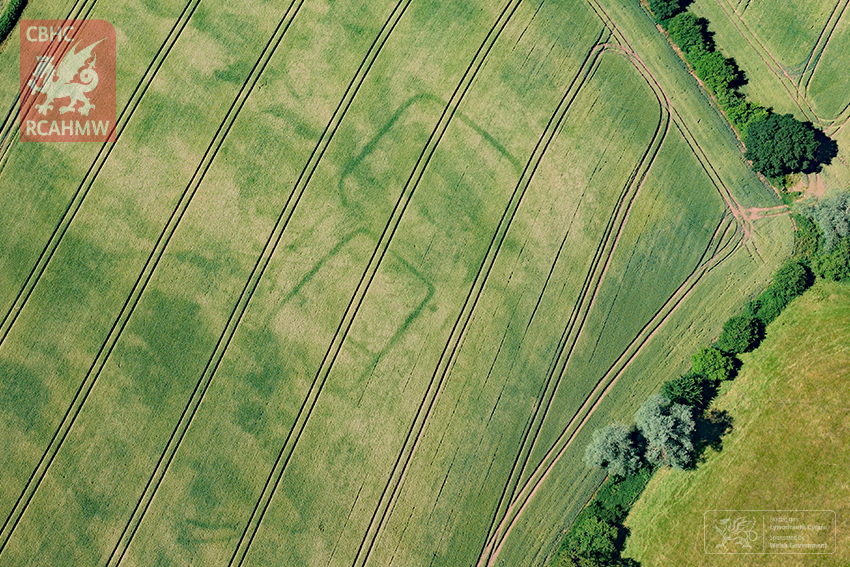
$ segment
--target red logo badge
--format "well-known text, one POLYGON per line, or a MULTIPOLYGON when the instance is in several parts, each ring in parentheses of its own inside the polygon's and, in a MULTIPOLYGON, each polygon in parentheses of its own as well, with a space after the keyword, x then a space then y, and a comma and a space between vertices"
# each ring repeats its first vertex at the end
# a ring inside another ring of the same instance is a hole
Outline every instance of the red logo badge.
POLYGON ((21 141, 56 142, 88 141, 93 142, 115 141, 116 99, 115 77, 116 65, 116 37, 114 27, 105 20, 21 20, 20 25, 20 58, 21 104, 19 114, 21 121, 21 141))

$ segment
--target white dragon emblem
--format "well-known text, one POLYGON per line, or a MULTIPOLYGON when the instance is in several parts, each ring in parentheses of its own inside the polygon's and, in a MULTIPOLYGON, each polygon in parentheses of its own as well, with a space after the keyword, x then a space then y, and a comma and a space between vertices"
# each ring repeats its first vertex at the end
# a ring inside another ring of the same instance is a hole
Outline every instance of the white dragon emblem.
POLYGON ((722 541, 715 547, 727 550, 726 544, 731 543, 736 546, 738 545, 748 549, 753 547, 749 543, 756 541, 758 537, 757 533, 754 528, 756 522, 756 518, 749 519, 745 516, 734 519, 726 518, 718 521, 715 530, 721 535, 722 541))
POLYGON ((35 104, 36 109, 42 114, 46 115, 48 111, 53 109, 52 103, 55 99, 70 98, 70 103, 65 106, 61 106, 59 110, 61 114, 74 110, 77 102, 83 102, 82 106, 76 111, 83 115, 87 116, 95 106, 85 95, 95 89, 98 83, 98 76, 94 68, 96 60, 96 53, 87 68, 82 69, 86 62, 93 54, 93 48, 103 40, 102 39, 77 52, 78 41, 56 66, 53 65, 53 56, 37 56, 38 63, 28 84, 34 93, 45 93, 48 99, 42 104, 35 104), (79 75, 79 82, 70 82, 79 75), (38 86, 39 79, 43 79, 40 86, 38 86))

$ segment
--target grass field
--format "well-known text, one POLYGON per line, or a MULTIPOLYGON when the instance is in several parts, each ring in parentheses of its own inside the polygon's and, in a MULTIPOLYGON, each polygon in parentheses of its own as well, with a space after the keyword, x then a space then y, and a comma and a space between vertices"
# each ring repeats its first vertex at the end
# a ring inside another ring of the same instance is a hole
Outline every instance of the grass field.
POLYGON ((754 209, 779 202, 742 161, 734 135, 704 97, 641 7, 592 2, 375 0, 332 3, 302 0, 280 5, 155 1, 114 5, 81 0, 29 5, 24 18, 89 17, 110 20, 118 32, 118 142, 108 145, 19 143, 16 134, 18 45, 8 41, 0 54, 0 104, 11 110, 0 131, 0 403, 0 434, 10 441, 0 468, 0 565, 537 565, 557 547, 559 533, 602 479, 586 470, 578 457, 593 426, 626 416, 762 285, 791 248, 787 217, 759 218, 754 209))
POLYGON ((720 453, 708 448, 705 459, 694 472, 659 471, 626 520, 631 532, 625 555, 636 558, 646 567, 669 564, 674 556, 678 565, 727 565, 732 558, 739 565, 846 565, 848 561, 847 500, 850 495, 844 471, 849 452, 843 440, 847 433, 847 369, 850 359, 847 346, 850 342, 850 288, 845 285, 821 282, 796 301, 767 329, 767 337, 757 351, 743 356, 743 371, 716 400, 713 407, 731 414, 734 429, 725 436, 720 453), (834 554, 820 555, 706 555, 703 550, 703 513, 707 510, 834 510, 838 527, 834 554))

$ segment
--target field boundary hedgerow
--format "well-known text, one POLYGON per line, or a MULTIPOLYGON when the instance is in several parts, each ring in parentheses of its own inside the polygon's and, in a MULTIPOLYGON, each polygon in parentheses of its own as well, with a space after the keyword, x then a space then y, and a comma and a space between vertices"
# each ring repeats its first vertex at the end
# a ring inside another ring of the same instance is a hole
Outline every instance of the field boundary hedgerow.
MULTIPOLYGON (((112 142, 104 142, 101 146, 56 226, 21 288, 0 323, 0 346, 4 342, 45 271, 49 263, 97 177, 116 144, 112 142)), ((189 0, 152 60, 118 117, 116 125, 116 141, 119 139, 163 63, 188 23, 201 0, 189 0)))
POLYGON ((14 530, 73 425, 119 337, 126 326, 157 266, 170 240, 238 114, 256 85, 272 54, 288 29, 304 0, 292 0, 289 6, 227 112, 190 180, 170 216, 134 285, 88 371, 71 404, 37 467, 26 484, 22 493, 0 532, 0 553, 1 555, 14 530))
POLYGON ((106 565, 119 565, 150 505, 206 393, 223 357, 257 287, 307 186, 372 66, 412 0, 399 0, 373 41, 322 134, 304 166, 282 211, 233 308, 222 332, 198 382, 171 436, 108 561, 106 565))
MULTIPOLYGON (((241 565, 244 560, 257 532, 274 494, 322 390, 332 367, 369 287, 384 257, 404 213, 437 147, 461 103, 499 36, 520 5, 521 0, 509 0, 488 32, 454 90, 420 154, 406 183, 380 236, 379 241, 357 285, 306 396, 271 470, 228 565, 241 565)), ((368 535, 368 530, 355 558, 356 563, 368 535)))
POLYGON ((4 6, 0 7, 0 45, 2 45, 14 28, 27 2, 26 0, 9 0, 4 6))
MULTIPOLYGON (((676 389, 680 379, 666 380, 662 389, 669 405, 671 398, 674 402, 687 404, 687 412, 693 417, 706 416, 721 381, 732 379, 738 370, 732 361, 736 355, 758 348, 764 338, 764 329, 797 297, 813 284, 814 278, 807 265, 818 251, 803 243, 811 238, 811 231, 798 228, 795 234, 795 256, 774 273, 770 283, 757 297, 746 304, 742 314, 730 317, 724 325, 718 340, 693 356, 691 369, 681 379, 697 376, 704 392, 692 398, 688 397, 688 390, 676 389), (705 352, 714 352, 727 362, 722 365, 712 354, 706 363, 705 352), (673 392, 685 392, 680 394, 670 394, 668 388, 673 388, 673 392), (741 326, 740 321, 748 321, 741 326), (679 399, 673 395, 684 396, 679 399)), ((573 531, 591 528, 577 528, 575 523, 561 545, 566 561, 595 551, 583 551, 576 547, 577 536, 573 531)), ((634 499, 625 508, 617 512, 619 518, 606 525, 621 533, 622 523, 634 499)), ((690 445, 690 455, 686 461, 675 463, 665 462, 677 468, 686 468, 700 452, 695 453, 690 445)), ((622 540, 612 543, 613 547, 606 557, 617 560, 622 549, 622 540)), ((609 477, 619 475, 634 479, 634 473, 618 473, 608 467, 609 477)), ((604 513, 593 511, 597 518, 605 518, 604 513)), ((694 440, 692 431, 689 435, 695 444, 699 439, 694 440)), ((648 458, 650 464, 657 463, 652 458, 648 458)), ((707 417, 713 423, 723 423, 707 417)), ((607 559, 599 564, 609 564, 607 559)), ((726 429, 717 434, 722 435, 726 429)))

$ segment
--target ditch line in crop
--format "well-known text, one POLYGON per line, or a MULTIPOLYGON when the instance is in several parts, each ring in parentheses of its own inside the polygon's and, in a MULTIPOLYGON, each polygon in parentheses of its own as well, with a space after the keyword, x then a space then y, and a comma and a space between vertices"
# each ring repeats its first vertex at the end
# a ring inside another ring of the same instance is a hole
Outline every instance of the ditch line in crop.
POLYGON ((568 110, 582 86, 595 70, 601 50, 599 44, 604 30, 588 53, 581 67, 550 118, 543 133, 539 138, 505 209, 457 318, 429 383, 429 387, 420 404, 371 520, 364 541, 375 523, 376 516, 380 515, 363 561, 365 563, 398 495, 401 486, 432 410, 455 361, 470 321, 504 240, 529 185, 549 145, 559 129, 568 110))
POLYGON ((374 278, 404 213, 442 137, 499 35, 520 4, 522 0, 509 0, 479 47, 443 110, 404 187, 366 267, 363 272, 309 390, 281 449, 242 535, 228 565, 242 565, 281 479, 315 406, 344 340, 374 278))
POLYGON ((267 268, 285 230, 313 174, 378 55, 412 0, 399 0, 372 43, 301 172, 273 229, 242 290, 200 378, 150 478, 107 563, 111 567, 120 563, 147 511, 205 395, 255 291, 267 268))

